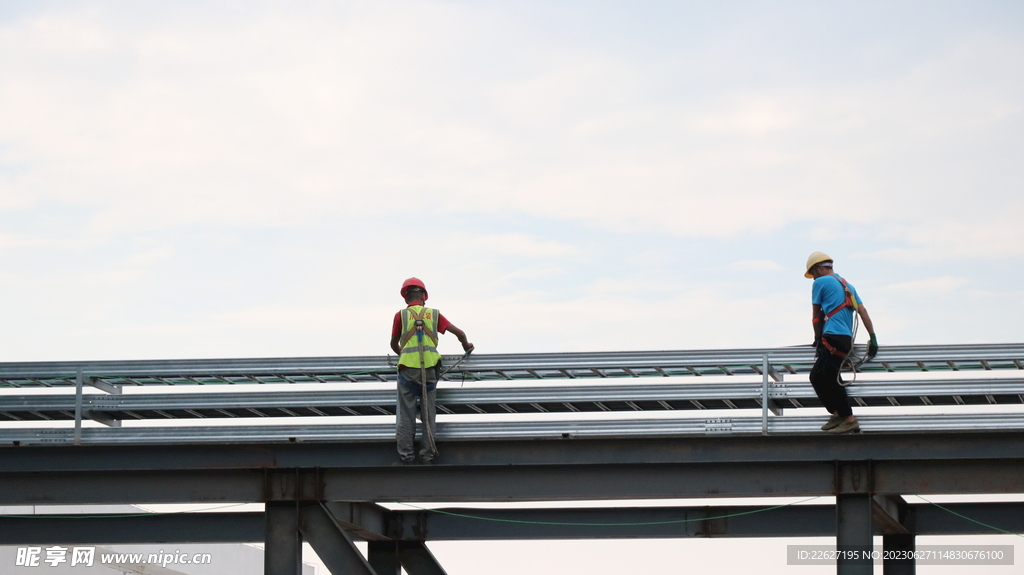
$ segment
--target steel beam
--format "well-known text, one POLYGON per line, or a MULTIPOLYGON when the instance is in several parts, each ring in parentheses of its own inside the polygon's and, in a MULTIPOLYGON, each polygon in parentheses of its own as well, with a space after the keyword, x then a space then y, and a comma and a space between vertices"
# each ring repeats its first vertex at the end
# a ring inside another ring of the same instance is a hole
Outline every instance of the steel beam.
POLYGON ((264 555, 265 575, 301 575, 302 538, 300 533, 299 512, 297 501, 273 501, 267 503, 265 516, 266 520, 266 530, 264 555))
POLYGON ((834 493, 834 465, 829 462, 813 463, 757 464, 654 465, 592 466, 454 467, 439 466, 377 469, 369 468, 323 470, 323 492, 325 500, 376 501, 517 501, 769 496, 786 494, 827 495, 834 493))
POLYGON ((350 535, 336 523, 322 502, 308 502, 300 505, 299 509, 300 519, 299 525, 302 535, 309 543, 328 569, 334 575, 377 575, 355 546, 350 535))
MULTIPOLYGON (((591 439, 452 441, 444 442, 435 466, 507 467, 521 465, 609 465, 743 463, 861 461, 893 461, 902 466, 921 461, 922 465, 960 461, 1024 461, 1024 432, 863 434, 839 437, 821 433, 805 436, 713 436, 682 438, 613 438, 591 439)), ((300 468, 346 468, 389 467, 398 460, 391 440, 338 443, 265 442, 252 444, 186 445, 109 445, 0 447, 0 472, 45 472, 222 470, 300 468)), ((929 491, 895 490, 890 493, 925 493, 929 491)))
POLYGON ((182 542, 208 543, 263 542, 265 537, 265 516, 261 511, 240 513, 197 513, 137 515, 66 515, 51 517, 46 515, 0 516, 0 545, 65 544, 105 544, 172 543, 182 542))
POLYGON ((916 504, 911 506, 911 515, 914 519, 913 532, 919 535, 951 535, 963 533, 989 534, 1008 533, 1024 534, 1024 503, 1016 502, 1000 502, 998 503, 944 503, 939 506, 932 504, 916 504), (984 527, 991 524, 992 528, 984 527))
MULTIPOLYGON (((789 506, 738 506, 512 509, 447 508, 435 511, 383 511, 383 530, 374 533, 364 526, 352 531, 335 518, 334 524, 347 532, 353 540, 369 539, 369 563, 382 575, 379 565, 398 565, 396 540, 411 541, 687 538, 806 537, 828 537, 836 535, 836 508, 832 505, 797 505, 789 506)), ((266 514, 257 512, 221 512, 142 515, 109 514, 0 516, 0 545, 63 544, 224 543, 264 541, 266 534, 266 514)), ((979 503, 914 504, 906 506, 908 531, 917 535, 981 535, 1005 532, 1024 533, 1024 502, 979 503)), ((889 538, 876 523, 874 533, 889 538)), ((900 539, 888 539, 889 544, 903 545, 900 539)), ((341 505, 361 505, 328 503, 328 510, 341 505)))
POLYGON ((266 475, 262 470, 213 470, 209 471, 185 471, 78 473, 43 473, 0 474, 0 504, 11 505, 148 503, 265 502, 266 475))
POLYGON ((1024 476, 1021 461, 973 461, 933 462, 876 462, 861 483, 837 482, 835 462, 779 462, 636 465, 567 465, 453 466, 311 469, 241 470, 0 474, 0 505, 138 503, 259 502, 277 499, 372 502, 377 501, 514 501, 801 496, 867 493, 872 483, 877 494, 913 494, 1024 493, 1024 476))
POLYGON ((754 537, 810 537, 833 536, 835 532, 835 510, 833 505, 801 505, 784 507, 756 506, 656 507, 534 509, 499 509, 446 508, 439 511, 396 512, 389 515, 387 535, 402 540, 485 540, 620 539, 754 537))

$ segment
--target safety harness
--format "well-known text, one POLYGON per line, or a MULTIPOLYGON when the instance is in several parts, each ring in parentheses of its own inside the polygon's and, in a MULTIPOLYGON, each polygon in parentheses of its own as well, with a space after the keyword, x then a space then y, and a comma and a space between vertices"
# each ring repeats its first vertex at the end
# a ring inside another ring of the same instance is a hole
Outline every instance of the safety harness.
MULTIPOLYGON (((415 352, 419 357, 421 392, 421 417, 424 422, 426 450, 435 458, 438 454, 434 434, 429 422, 430 409, 426 375, 426 359, 424 354, 428 351, 437 353, 438 336, 436 329, 428 329, 424 320, 429 308, 422 307, 418 313, 409 308, 403 309, 401 318, 403 327, 407 326, 410 316, 414 323, 412 328, 405 332, 400 339, 400 346, 403 354, 415 352), (405 347, 414 334, 417 338, 417 346, 408 348, 405 347), (424 338, 425 334, 434 345, 430 346, 424 345, 424 338)), ((432 323, 435 328, 440 315, 435 312, 432 323)))
MULTIPOLYGON (((841 283, 845 296, 844 302, 825 315, 826 322, 834 316, 840 311, 848 307, 853 308, 856 322, 858 305, 845 279, 837 276, 832 275, 841 283)), ((840 350, 829 344, 823 332, 821 340, 822 345, 833 355, 845 360, 849 354, 840 350)), ((854 330, 854 338, 856 334, 856 330, 854 330)))

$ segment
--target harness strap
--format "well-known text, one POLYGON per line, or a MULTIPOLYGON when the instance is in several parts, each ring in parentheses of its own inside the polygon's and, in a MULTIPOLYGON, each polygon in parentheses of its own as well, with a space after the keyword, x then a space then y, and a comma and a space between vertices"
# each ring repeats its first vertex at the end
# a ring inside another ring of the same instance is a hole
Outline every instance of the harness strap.
MULTIPOLYGON (((438 341, 438 333, 434 330, 426 329, 423 321, 427 308, 423 307, 419 314, 408 308, 401 310, 401 319, 404 330, 409 320, 410 315, 415 322, 412 328, 402 334, 399 345, 403 348, 417 332, 417 328, 423 328, 423 333, 436 345, 438 341)), ((435 326, 438 319, 435 317, 435 326)), ((428 351, 436 351, 436 349, 432 349, 428 351)))
POLYGON ((421 417, 424 427, 427 450, 435 457, 438 453, 434 433, 429 421, 430 405, 430 401, 426 377, 426 372, 423 341, 424 327, 422 319, 417 318, 416 325, 416 331, 418 335, 420 368, 421 392, 421 417))
POLYGON ((825 315, 825 321, 827 321, 843 309, 847 307, 851 307, 855 310, 858 308, 857 304, 853 297, 852 293, 847 284, 846 280, 842 278, 836 278, 840 281, 845 294, 845 299, 843 303, 835 308, 825 315))
POLYGON ((822 345, 833 355, 842 359, 844 359, 847 357, 848 353, 839 350, 830 344, 824 336, 823 336, 821 340, 822 345))

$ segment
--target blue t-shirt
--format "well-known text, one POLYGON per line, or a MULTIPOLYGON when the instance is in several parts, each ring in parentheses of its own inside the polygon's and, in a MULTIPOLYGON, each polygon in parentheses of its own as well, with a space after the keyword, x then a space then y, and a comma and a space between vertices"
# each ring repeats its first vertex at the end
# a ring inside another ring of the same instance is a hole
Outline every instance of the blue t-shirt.
MULTIPOLYGON (((845 294, 839 275, 834 273, 816 278, 813 283, 812 290, 812 303, 819 305, 826 316, 833 310, 843 304, 845 300, 845 294)), ((853 336, 853 319, 854 309, 847 306, 825 322, 823 333, 827 334, 853 336)), ((863 303, 852 284, 847 281, 847 286, 850 290, 854 300, 859 305, 863 303)))

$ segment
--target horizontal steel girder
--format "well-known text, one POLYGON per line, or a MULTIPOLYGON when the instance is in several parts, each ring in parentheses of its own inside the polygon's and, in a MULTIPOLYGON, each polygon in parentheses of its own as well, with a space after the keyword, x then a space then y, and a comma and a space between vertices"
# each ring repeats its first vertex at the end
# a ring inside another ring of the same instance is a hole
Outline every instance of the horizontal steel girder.
MULTIPOLYGON (((546 441, 443 441, 437 466, 500 467, 559 465, 585 465, 594 466, 725 463, 829 463, 835 461, 887 461, 951 463, 964 460, 1024 461, 1024 432, 868 434, 836 436, 831 434, 765 436, 669 438, 561 439, 546 441)), ((393 442, 224 444, 220 445, 122 445, 42 446, 0 447, 0 472, 51 472, 183 470, 270 470, 282 468, 387 468, 398 461, 393 442)))
MULTIPOLYGON (((348 357, 127 361, 41 362, 0 363, 0 382, 10 386, 74 386, 74 378, 80 368, 88 380, 113 385, 178 385, 252 383, 292 383, 334 381, 395 381, 394 360, 386 356, 348 357)), ((448 377, 486 380, 662 377, 668 375, 708 375, 759 374, 764 354, 776 368, 789 373, 806 373, 813 362, 814 349, 809 346, 798 347, 716 350, 473 355, 457 367, 448 377)), ((874 361, 863 366, 863 371, 883 372, 1024 369, 1024 344, 976 344, 972 345, 909 346, 884 346, 874 361)), ((446 363, 452 366, 458 357, 446 357, 446 363)))
POLYGON ((256 470, 40 473, 0 473, 0 505, 50 504, 252 502, 279 500, 376 501, 511 501, 653 499, 717 497, 809 496, 848 493, 906 494, 967 493, 1024 493, 1024 468, 1020 461, 989 461, 961 460, 953 462, 878 462, 853 467, 859 470, 851 480, 831 462, 785 462, 592 466, 584 465, 497 467, 433 466, 402 468, 360 468, 309 470, 279 470, 270 474, 256 470))
MULTIPOLYGON (((963 460, 1024 461, 1024 432, 980 432, 976 433, 947 433, 867 434, 836 436, 830 434, 726 437, 720 436, 680 438, 559 439, 548 441, 450 441, 441 443, 437 466, 489 466, 506 467, 548 465, 615 465, 806 462, 858 461, 951 462, 963 460)), ((340 443, 279 443, 199 445, 104 445, 0 447, 0 472, 51 472, 183 470, 271 470, 279 468, 364 468, 387 467, 398 461, 392 441, 340 443)))
POLYGON ((74 516, 68 515, 49 517, 45 515, 21 516, 0 516, 0 545, 99 544, 180 543, 184 542, 203 543, 262 543, 265 538, 265 514, 261 512, 242 512, 238 513, 193 513, 137 515, 121 515, 115 514, 74 516))
MULTIPOLYGON (((387 527, 376 540, 391 539, 411 541, 680 538, 711 537, 834 537, 836 514, 834 505, 794 505, 785 507, 765 506, 737 506, 523 509, 501 509, 448 508, 437 511, 403 511, 383 512, 387 527)), ((75 516, 0 516, 0 545, 71 544, 216 543, 263 542, 266 516, 261 512, 236 513, 192 513, 134 516, 112 514, 75 516)), ((915 523, 914 535, 980 535, 1001 533, 983 523, 1011 533, 1024 533, 1024 502, 1003 503, 945 503, 940 507, 928 504, 907 505, 915 523)), ((355 539, 367 539, 357 530, 345 530, 355 539)))

